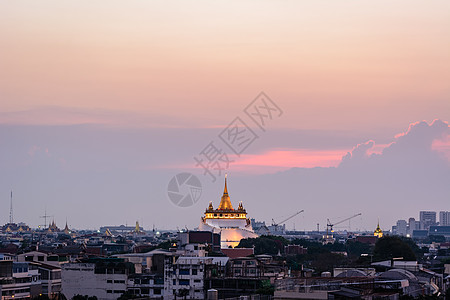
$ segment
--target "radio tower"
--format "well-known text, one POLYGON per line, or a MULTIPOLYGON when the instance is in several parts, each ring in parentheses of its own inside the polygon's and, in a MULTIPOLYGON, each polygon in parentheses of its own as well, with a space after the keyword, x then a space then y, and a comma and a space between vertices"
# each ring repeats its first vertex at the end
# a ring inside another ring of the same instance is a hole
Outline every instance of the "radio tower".
POLYGON ((9 222, 11 225, 13 222, 13 204, 12 200, 13 196, 12 189, 11 191, 10 207, 10 211, 9 222))

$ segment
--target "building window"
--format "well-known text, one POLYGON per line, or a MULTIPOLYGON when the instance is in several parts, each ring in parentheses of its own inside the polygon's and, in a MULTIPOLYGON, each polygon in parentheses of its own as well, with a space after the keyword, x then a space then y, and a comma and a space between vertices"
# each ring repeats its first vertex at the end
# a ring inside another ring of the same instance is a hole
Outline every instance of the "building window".
POLYGON ((154 289, 154 294, 157 295, 161 295, 161 289, 157 288, 154 289))
POLYGON ((189 269, 180 269, 179 271, 179 275, 190 275, 189 269))
POLYGON ((113 283, 113 281, 111 280, 107 280, 107 283, 113 283))
POLYGON ((38 261, 44 261, 44 256, 38 256, 38 261))
POLYGON ((192 269, 192 275, 197 275, 198 272, 197 269, 192 269))
POLYGON ((179 285, 188 285, 190 284, 190 280, 188 279, 179 279, 179 285))
POLYGON ((176 285, 176 279, 173 279, 173 285, 176 285))
POLYGON ((60 279, 61 279, 61 271, 55 271, 51 272, 51 280, 60 279))

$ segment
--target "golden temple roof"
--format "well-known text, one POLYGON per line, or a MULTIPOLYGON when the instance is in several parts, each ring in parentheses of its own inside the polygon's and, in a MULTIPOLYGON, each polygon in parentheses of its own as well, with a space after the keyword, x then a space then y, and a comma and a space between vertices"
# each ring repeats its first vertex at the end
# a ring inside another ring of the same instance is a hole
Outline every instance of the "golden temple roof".
POLYGON ((383 236, 383 233, 379 225, 379 220, 377 226, 377 227, 375 231, 374 232, 374 236, 376 236, 380 238, 383 236))
POLYGON ((234 210, 231 203, 230 198, 228 194, 227 187, 227 177, 225 174, 225 183, 224 192, 219 205, 218 210, 234 210))

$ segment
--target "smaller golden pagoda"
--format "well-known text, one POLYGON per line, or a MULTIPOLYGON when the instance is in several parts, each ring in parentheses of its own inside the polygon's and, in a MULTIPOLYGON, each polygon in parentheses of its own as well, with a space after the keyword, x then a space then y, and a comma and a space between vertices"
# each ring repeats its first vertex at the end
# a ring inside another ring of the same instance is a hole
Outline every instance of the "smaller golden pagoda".
POLYGON ((68 226, 67 221, 66 219, 65 229, 64 227, 63 232, 66 234, 70 234, 71 232, 68 226))
POLYGON ((383 235, 383 233, 379 225, 379 220, 377 226, 377 227, 374 232, 374 236, 378 236, 376 237, 381 238, 383 235))

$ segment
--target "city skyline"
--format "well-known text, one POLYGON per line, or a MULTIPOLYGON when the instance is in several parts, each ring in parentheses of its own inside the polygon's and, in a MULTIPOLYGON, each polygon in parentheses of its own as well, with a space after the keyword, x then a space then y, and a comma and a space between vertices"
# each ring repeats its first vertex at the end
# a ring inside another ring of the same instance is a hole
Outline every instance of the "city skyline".
POLYGON ((225 171, 229 174, 230 197, 233 205, 243 201, 250 217, 266 222, 277 221, 302 208, 306 211, 285 225, 301 230, 325 229, 327 219, 340 220, 357 213, 363 214, 350 222, 353 229, 374 230, 379 218, 382 230, 389 229, 399 219, 415 216, 422 210, 449 211, 450 189, 450 103, 449 99, 450 65, 450 3, 446 1, 423 2, 413 1, 363 3, 356 1, 341 3, 326 1, 307 3, 287 0, 282 6, 276 1, 233 1, 226 3, 202 1, 193 3, 132 1, 128 3, 92 1, 88 3, 48 1, 43 5, 28 1, 0 2, 0 146, 0 225, 9 221, 9 193, 14 191, 14 220, 34 227, 43 224, 41 216, 48 212, 61 227, 66 221, 74 228, 98 228, 103 225, 133 224, 137 220, 147 228, 197 228, 204 209, 210 201, 219 203, 225 171), (202 194, 198 202, 185 209, 174 205, 166 194, 171 177, 183 172, 193 173, 202 182, 202 194), (218 141, 233 161, 213 182, 194 161, 211 141, 218 141), (223 143, 223 131, 236 120, 245 122, 254 134, 254 140, 237 155, 223 143), (280 109, 263 128, 254 123, 246 109, 262 91, 280 109))

